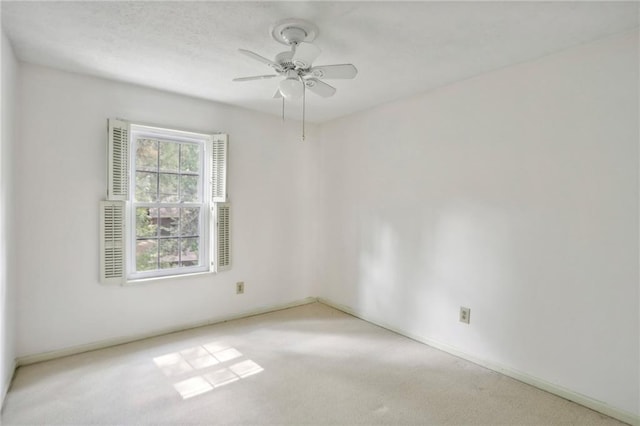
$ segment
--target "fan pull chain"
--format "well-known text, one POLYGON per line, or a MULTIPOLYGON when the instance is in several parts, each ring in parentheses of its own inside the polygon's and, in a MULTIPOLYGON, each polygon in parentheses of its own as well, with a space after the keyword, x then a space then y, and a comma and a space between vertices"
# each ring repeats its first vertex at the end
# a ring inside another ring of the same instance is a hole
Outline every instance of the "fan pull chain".
POLYGON ((285 119, 285 100, 283 95, 282 97, 282 120, 284 123, 285 119))
POLYGON ((302 120, 302 141, 305 141, 305 116, 306 96, 306 85, 304 81, 303 82, 303 101, 302 120))

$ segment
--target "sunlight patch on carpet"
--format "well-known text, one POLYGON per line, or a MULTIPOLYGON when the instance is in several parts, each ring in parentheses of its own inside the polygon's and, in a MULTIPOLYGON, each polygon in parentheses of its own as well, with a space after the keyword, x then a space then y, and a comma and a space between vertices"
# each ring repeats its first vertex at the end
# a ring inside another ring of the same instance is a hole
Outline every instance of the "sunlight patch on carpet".
POLYGON ((222 342, 213 342, 202 345, 185 349, 153 358, 155 365, 168 377, 178 378, 196 374, 195 376, 186 378, 173 384, 174 389, 178 392, 183 399, 188 399, 211 391, 215 389, 254 375, 264 371, 260 365, 249 359, 241 360, 244 356, 240 351, 222 342), (233 360, 240 361, 228 366, 224 366, 233 360))

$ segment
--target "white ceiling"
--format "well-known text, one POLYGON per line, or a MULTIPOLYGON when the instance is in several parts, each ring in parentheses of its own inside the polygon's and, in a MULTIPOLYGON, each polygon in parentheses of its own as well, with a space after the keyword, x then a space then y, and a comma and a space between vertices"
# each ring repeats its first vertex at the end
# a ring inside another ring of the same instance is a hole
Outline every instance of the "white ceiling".
POLYGON ((323 52, 315 64, 352 63, 360 70, 355 80, 329 80, 338 90, 334 97, 324 99, 311 94, 307 98, 307 120, 322 122, 506 66, 531 60, 579 44, 638 28, 640 2, 279 2, 157 2, 143 1, 121 2, 21 2, 1 1, 3 30, 11 41, 18 57, 26 62, 153 87, 278 115, 281 111, 281 102, 272 98, 278 79, 232 83, 234 77, 270 74, 271 68, 236 52, 238 48, 248 49, 271 59, 286 47, 274 41, 269 32, 271 26, 280 19, 296 17, 312 21, 320 28, 315 43, 323 52))

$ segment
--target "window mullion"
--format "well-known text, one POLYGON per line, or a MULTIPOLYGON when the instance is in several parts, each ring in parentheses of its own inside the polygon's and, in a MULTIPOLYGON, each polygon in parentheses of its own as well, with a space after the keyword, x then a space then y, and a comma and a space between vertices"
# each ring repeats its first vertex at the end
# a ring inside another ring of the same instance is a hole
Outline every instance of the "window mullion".
POLYGON ((169 208, 200 208, 204 207, 205 203, 163 203, 141 202, 134 202, 137 207, 148 208, 154 208, 158 207, 169 208))
POLYGON ((183 220, 182 216, 183 214, 183 210, 181 207, 179 210, 179 214, 178 235, 178 258, 179 266, 182 266, 182 228, 183 220))
POLYGON ((182 201, 182 178, 181 180, 182 172, 181 166, 182 164, 182 144, 178 144, 178 201, 182 201))
POLYGON ((157 216, 156 221, 157 224, 156 229, 157 254, 156 259, 156 269, 160 271, 160 254, 161 250, 160 239, 161 230, 160 207, 160 171, 161 145, 160 141, 156 141, 157 150, 156 175, 156 192, 155 196, 156 208, 156 212, 157 216))
MULTIPOLYGON (((183 209, 181 206, 179 209, 178 238, 178 248, 177 246, 178 254, 178 266, 182 268, 182 229, 183 219, 182 217, 183 213, 183 209)), ((181 176, 182 168, 182 144, 178 144, 178 200, 180 203, 183 199, 182 194, 182 174, 181 176)))

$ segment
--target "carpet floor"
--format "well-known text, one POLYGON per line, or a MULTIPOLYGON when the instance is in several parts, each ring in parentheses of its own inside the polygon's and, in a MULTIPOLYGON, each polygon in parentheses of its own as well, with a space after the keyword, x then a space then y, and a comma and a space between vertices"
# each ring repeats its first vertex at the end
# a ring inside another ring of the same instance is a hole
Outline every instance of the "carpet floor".
POLYGON ((314 303, 298 307, 153 338, 31 365, 19 368, 7 397, 2 418, 2 425, 169 425, 203 424, 214 425, 362 425, 499 425, 613 425, 622 423, 584 407, 353 317, 322 304, 314 303))

